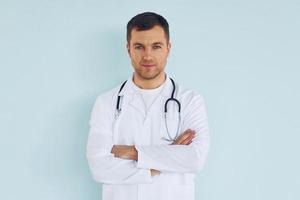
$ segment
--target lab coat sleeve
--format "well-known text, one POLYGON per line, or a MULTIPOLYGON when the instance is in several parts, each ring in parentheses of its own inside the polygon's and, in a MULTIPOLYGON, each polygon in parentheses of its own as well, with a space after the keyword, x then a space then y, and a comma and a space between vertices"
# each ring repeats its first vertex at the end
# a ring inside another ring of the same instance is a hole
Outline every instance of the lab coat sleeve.
POLYGON ((107 103, 107 104, 104 103, 101 97, 98 97, 92 111, 90 122, 90 129, 87 143, 86 154, 89 166, 92 176, 94 180, 101 183, 112 184, 128 184, 145 183, 149 183, 152 181, 150 169, 138 169, 136 161, 128 160, 117 158, 110 152, 113 146, 112 123, 112 115, 110 109, 111 104, 107 103))
POLYGON ((199 95, 196 95, 186 107, 182 124, 182 131, 189 129, 195 130, 196 136, 193 141, 190 145, 167 145, 145 146, 136 146, 138 153, 138 168, 145 169, 156 169, 162 172, 194 173, 198 172, 203 168, 207 155, 209 147, 210 141, 208 124, 206 111, 203 98, 199 95))

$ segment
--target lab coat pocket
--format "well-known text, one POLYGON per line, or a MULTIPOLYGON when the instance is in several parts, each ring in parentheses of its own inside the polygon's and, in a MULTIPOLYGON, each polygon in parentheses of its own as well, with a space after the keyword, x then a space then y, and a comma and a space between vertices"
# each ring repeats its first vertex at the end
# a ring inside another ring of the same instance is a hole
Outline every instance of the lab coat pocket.
POLYGON ((168 199, 171 200, 194 200, 195 198, 195 193, 194 186, 193 184, 189 184, 185 185, 186 184, 178 185, 172 184, 168 186, 168 199))

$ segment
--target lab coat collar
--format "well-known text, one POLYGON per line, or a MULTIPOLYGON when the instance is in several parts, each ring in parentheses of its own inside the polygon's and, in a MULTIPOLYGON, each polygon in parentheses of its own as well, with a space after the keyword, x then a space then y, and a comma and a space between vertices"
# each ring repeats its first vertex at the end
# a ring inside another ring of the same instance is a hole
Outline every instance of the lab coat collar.
MULTIPOLYGON (((139 93, 139 88, 133 81, 133 73, 132 76, 128 78, 128 79, 124 87, 119 94, 121 96, 125 96, 131 94, 131 95, 139 93)), ((160 95, 164 97, 169 98, 171 95, 173 87, 170 78, 167 73, 165 73, 166 77, 163 88, 160 95)))
MULTIPOLYGON (((124 87, 119 94, 121 96, 123 96, 128 97, 128 101, 129 105, 136 109, 138 111, 144 116, 144 120, 146 119, 147 113, 147 109, 146 111, 144 102, 141 97, 141 92, 140 94, 139 88, 133 81, 133 74, 127 81, 124 87)), ((171 96, 172 90, 173 88, 172 83, 168 75, 165 72, 166 77, 162 90, 159 97, 160 97, 161 101, 165 101, 171 96)))

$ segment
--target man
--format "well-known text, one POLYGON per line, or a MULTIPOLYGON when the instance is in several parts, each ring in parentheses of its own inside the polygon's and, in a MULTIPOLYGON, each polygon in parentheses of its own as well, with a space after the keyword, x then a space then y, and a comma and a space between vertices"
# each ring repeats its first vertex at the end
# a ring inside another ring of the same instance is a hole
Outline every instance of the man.
POLYGON ((94 179, 98 182, 103 183, 102 198, 104 200, 194 200, 194 181, 196 173, 202 168, 208 152, 210 139, 204 102, 201 96, 176 84, 165 72, 165 68, 171 47, 169 35, 169 26, 165 18, 155 13, 147 12, 135 16, 127 23, 127 49, 134 71, 133 75, 127 81, 111 90, 98 96, 91 115, 89 136, 87 146, 87 157, 90 169, 94 179))

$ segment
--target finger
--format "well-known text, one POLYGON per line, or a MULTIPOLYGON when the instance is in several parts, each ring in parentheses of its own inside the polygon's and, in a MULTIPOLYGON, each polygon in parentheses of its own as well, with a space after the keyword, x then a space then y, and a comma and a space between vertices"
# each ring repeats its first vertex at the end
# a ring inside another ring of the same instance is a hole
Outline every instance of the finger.
POLYGON ((190 129, 188 129, 185 131, 178 137, 177 138, 172 144, 180 144, 192 134, 196 132, 190 129))
POLYGON ((187 144, 187 142, 189 142, 193 137, 194 133, 189 133, 189 135, 183 139, 179 141, 181 142, 178 144, 183 145, 187 144))
POLYGON ((192 136, 188 138, 181 143, 181 145, 187 145, 191 143, 193 141, 194 137, 195 136, 192 136))
POLYGON ((190 143, 194 142, 192 140, 187 144, 186 145, 192 144, 190 143))
POLYGON ((187 130, 182 134, 179 136, 180 140, 184 140, 192 134, 194 133, 194 131, 190 129, 187 130))
POLYGON ((195 133, 192 134, 187 138, 183 141, 182 142, 181 144, 183 145, 187 145, 194 139, 195 135, 195 133))
POLYGON ((192 133, 193 132, 187 132, 181 135, 176 139, 174 143, 176 144, 180 144, 189 137, 192 133))

